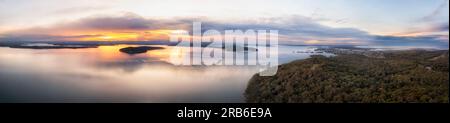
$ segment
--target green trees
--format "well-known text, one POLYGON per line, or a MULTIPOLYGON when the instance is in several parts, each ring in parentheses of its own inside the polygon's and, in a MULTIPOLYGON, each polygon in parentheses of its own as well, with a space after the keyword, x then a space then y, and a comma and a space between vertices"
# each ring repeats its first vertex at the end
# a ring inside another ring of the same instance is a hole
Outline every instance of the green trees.
POLYGON ((255 75, 249 82, 245 95, 247 102, 266 102, 313 103, 321 103, 344 102, 358 103, 362 102, 377 103, 389 103, 402 102, 406 103, 427 102, 444 102, 448 103, 449 86, 448 75, 448 51, 392 51, 385 53, 385 58, 371 58, 361 55, 348 55, 342 54, 334 57, 314 56, 308 59, 296 61, 280 66, 277 75, 270 77, 262 77, 255 75))

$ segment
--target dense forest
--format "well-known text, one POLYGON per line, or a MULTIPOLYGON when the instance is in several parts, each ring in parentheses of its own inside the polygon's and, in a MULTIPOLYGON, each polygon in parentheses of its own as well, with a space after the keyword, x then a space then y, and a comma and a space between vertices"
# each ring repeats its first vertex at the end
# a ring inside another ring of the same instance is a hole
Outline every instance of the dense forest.
POLYGON ((347 103, 423 103, 427 102, 432 103, 448 103, 449 91, 449 72, 448 50, 440 51, 410 50, 412 51, 388 51, 384 53, 384 58, 377 58, 354 54, 340 54, 334 57, 314 56, 308 59, 295 61, 290 63, 279 66, 278 72, 275 76, 265 77, 254 75, 250 81, 245 93, 246 101, 252 103, 338 103, 342 102, 347 103))

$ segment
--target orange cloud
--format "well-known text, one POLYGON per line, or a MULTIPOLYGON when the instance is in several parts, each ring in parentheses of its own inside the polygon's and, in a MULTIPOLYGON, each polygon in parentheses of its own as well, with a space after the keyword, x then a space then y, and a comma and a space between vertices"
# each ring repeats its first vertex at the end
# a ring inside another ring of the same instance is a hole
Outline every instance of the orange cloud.
POLYGON ((164 40, 168 40, 169 38, 168 36, 171 32, 176 30, 148 30, 146 31, 138 31, 118 32, 113 31, 109 32, 91 32, 92 35, 98 35, 96 36, 88 37, 84 37, 76 39, 72 38, 71 40, 88 41, 154 41, 158 40, 159 41, 164 40))
POLYGON ((126 14, 124 15, 114 16, 92 17, 56 24, 46 27, 35 27, 10 31, 3 34, 6 40, 28 41, 154 41, 169 40, 168 36, 171 31, 175 31, 179 29, 187 29, 191 26, 187 23, 177 20, 148 19, 134 14, 126 14))

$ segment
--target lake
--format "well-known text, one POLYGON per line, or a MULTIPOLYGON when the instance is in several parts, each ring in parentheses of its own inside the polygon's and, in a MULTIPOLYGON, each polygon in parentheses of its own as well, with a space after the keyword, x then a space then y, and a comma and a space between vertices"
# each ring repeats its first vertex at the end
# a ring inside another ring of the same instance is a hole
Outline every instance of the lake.
MULTIPOLYGON (((174 103, 179 102, 183 103, 196 102, 245 102, 243 94, 246 88, 248 80, 259 70, 254 67, 244 66, 175 66, 170 63, 170 53, 173 47, 169 46, 160 46, 166 49, 154 50, 142 54, 130 55, 120 52, 119 49, 133 45, 116 45, 112 46, 101 46, 97 48, 75 49, 18 49, 14 48, 0 47, 0 102, 119 102, 146 102, 174 103)), ((309 53, 316 47, 312 46, 289 46, 279 45, 279 63, 286 63, 294 60, 307 58, 313 54, 332 55, 325 53, 309 53)))

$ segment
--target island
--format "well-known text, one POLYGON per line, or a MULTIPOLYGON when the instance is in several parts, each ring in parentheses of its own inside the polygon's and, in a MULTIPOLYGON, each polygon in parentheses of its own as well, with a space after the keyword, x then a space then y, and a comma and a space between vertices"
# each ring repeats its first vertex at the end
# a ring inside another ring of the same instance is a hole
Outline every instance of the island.
POLYGON ((155 47, 145 46, 142 46, 138 47, 128 47, 120 49, 120 52, 126 53, 132 55, 136 54, 145 53, 150 50, 152 50, 165 49, 162 47, 155 47))
POLYGON ((253 52, 251 51, 255 52, 259 50, 256 48, 251 47, 247 46, 241 46, 234 44, 233 45, 230 49, 228 49, 224 46, 221 47, 223 50, 235 52, 253 52))

